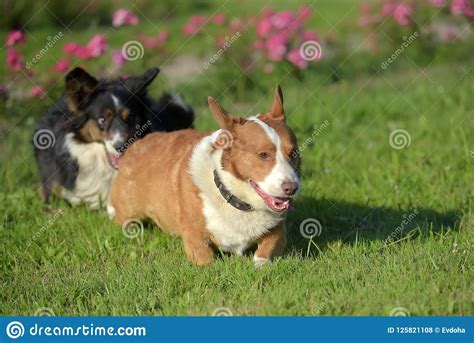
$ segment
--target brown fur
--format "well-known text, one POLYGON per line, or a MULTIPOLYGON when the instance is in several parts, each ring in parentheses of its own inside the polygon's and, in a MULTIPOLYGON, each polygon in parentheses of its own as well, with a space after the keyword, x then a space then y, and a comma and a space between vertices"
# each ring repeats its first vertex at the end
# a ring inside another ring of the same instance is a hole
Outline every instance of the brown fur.
POLYGON ((106 139, 106 133, 100 129, 95 121, 90 119, 83 125, 79 131, 80 134, 80 138, 85 142, 93 142, 102 141, 106 139))
MULTIPOLYGON (((193 130, 184 130, 170 133, 153 133, 138 141, 129 148, 122 159, 119 172, 112 186, 109 202, 115 210, 115 221, 120 224, 132 218, 137 219, 150 218, 164 230, 182 237, 187 256, 195 263, 199 265, 210 263, 214 253, 212 246, 213 238, 206 229, 202 200, 199 195, 200 191, 193 181, 189 173, 189 161, 197 142, 211 133, 200 133, 193 130)), ((252 179, 256 181, 264 180, 275 164, 275 148, 268 136, 262 133, 262 128, 255 122, 230 116, 214 99, 210 98, 209 105, 212 113, 221 128, 230 131, 233 137, 232 148, 224 150, 222 157, 223 168, 242 180, 252 179), (263 160, 257 153, 268 152, 268 159, 263 160)), ((271 112, 258 116, 279 134, 284 154, 290 158, 297 146, 295 136, 284 122, 284 114, 282 104, 281 91, 277 90, 271 112)), ((273 230, 258 239, 258 246, 255 256, 268 259, 282 255, 286 242, 284 218, 273 230)))

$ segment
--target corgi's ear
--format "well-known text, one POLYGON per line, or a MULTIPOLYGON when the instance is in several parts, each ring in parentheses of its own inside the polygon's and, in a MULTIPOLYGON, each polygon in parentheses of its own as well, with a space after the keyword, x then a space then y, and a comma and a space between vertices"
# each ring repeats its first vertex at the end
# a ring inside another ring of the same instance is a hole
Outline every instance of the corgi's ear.
POLYGON ((210 97, 208 97, 208 103, 211 113, 213 117, 216 121, 221 129, 229 129, 233 126, 233 121, 231 115, 226 112, 218 103, 214 98, 210 97))
POLYGON ((144 74, 137 76, 132 76, 128 78, 124 81, 125 87, 129 89, 132 93, 136 94, 140 94, 146 92, 147 87, 151 84, 160 72, 160 68, 149 68, 144 74))
POLYGON ((69 108, 73 111, 81 110, 87 106, 89 101, 92 97, 98 86, 98 81, 84 70, 78 67, 69 72, 66 76, 65 81, 66 94, 68 99, 68 104, 69 108))
POLYGON ((283 105, 283 96, 282 91, 280 86, 278 85, 276 89, 272 105, 269 113, 269 117, 274 120, 279 120, 284 121, 285 119, 285 115, 283 105))

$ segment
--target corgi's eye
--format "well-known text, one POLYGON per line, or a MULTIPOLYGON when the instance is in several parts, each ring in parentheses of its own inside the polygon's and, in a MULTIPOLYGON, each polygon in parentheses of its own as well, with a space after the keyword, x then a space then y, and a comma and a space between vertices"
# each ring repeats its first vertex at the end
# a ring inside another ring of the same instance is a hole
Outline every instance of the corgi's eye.
POLYGON ((269 153, 265 152, 261 152, 257 154, 259 155, 258 156, 263 160, 267 160, 269 157, 269 153))
POLYGON ((105 117, 99 117, 98 120, 98 124, 100 125, 104 125, 106 121, 105 117))

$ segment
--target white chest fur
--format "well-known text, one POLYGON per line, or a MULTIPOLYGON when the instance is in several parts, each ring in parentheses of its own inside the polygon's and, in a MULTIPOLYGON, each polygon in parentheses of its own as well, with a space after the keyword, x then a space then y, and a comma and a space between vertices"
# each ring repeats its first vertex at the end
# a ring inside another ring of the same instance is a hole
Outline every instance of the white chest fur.
POLYGON ((227 172, 220 170, 219 166, 215 166, 217 160, 218 162, 223 151, 213 151, 211 146, 212 140, 212 136, 208 136, 203 139, 195 148, 191 157, 189 166, 191 175, 194 181, 200 190, 200 196, 203 201, 207 230, 211 233, 218 246, 224 251, 241 254, 253 243, 260 237, 278 224, 283 218, 277 214, 272 212, 264 207, 260 207, 256 208, 252 211, 246 212, 235 208, 226 202, 215 185, 213 179, 213 172, 214 168, 219 169, 224 183, 229 176, 227 172))
POLYGON ((85 144, 77 142, 73 137, 73 134, 68 134, 65 141, 66 147, 73 158, 75 158, 79 165, 79 172, 76 180, 74 189, 71 191, 63 188, 62 196, 74 205, 78 204, 83 202, 89 204, 91 208, 96 209, 107 200, 112 181, 116 174, 116 170, 108 163, 106 152, 104 146, 99 143, 89 143, 85 144))

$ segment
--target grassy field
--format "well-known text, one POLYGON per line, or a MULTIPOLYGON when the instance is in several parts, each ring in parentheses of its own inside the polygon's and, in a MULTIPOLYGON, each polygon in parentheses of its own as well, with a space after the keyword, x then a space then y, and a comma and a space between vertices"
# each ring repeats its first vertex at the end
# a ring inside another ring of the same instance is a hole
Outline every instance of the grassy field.
MULTIPOLYGON (((49 103, 32 101, 11 106, 2 102, 0 109, 1 142, 0 147, 0 315, 33 315, 36 311, 64 315, 211 315, 216 312, 237 315, 384 315, 406 313, 413 315, 474 315, 473 267, 474 101, 473 59, 450 63, 434 63, 425 68, 401 61, 383 73, 361 73, 348 80, 325 84, 318 77, 301 81, 289 72, 281 81, 289 123, 298 137, 303 157, 303 189, 288 219, 289 243, 284 257, 261 269, 255 269, 251 257, 224 256, 208 267, 201 268, 191 265, 185 257, 180 239, 166 235, 153 225, 146 226, 143 235, 131 240, 101 212, 92 212, 84 207, 72 207, 59 200, 53 205, 62 210, 55 214, 45 213, 37 194, 38 172, 33 158, 31 139, 36 118, 49 103), (308 239, 302 224, 306 219, 321 223, 320 234, 308 239), (32 105, 31 115, 22 116, 32 105)), ((213 95, 233 113, 246 116, 269 108, 273 88, 244 93, 245 100, 214 85, 225 81, 202 75, 182 91, 196 109, 198 130, 216 128, 205 105, 206 96, 213 95)), ((360 63, 362 56, 354 56, 344 64, 360 63)))

